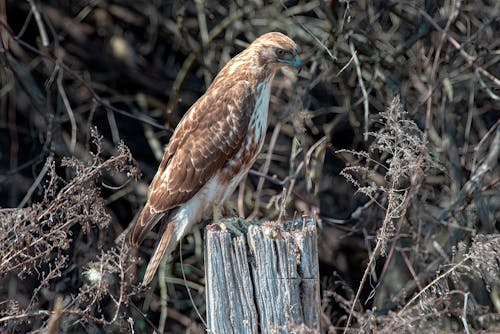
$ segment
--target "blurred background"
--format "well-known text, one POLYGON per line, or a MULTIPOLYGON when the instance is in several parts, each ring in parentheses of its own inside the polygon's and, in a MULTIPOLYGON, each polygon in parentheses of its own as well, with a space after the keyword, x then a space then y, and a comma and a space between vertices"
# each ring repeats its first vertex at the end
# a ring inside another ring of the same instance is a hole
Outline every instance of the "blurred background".
POLYGON ((299 74, 284 70, 274 80, 270 106, 269 125, 265 145, 251 172, 232 197, 229 205, 241 216, 265 221, 306 215, 317 220, 322 299, 322 332, 342 332, 359 288, 351 329, 357 332, 500 332, 499 150, 500 80, 500 2, 494 1, 187 1, 136 1, 0 0, 0 328, 5 332, 126 332, 149 333, 165 322, 165 333, 204 333, 204 326, 195 310, 204 316, 203 223, 182 241, 182 263, 178 249, 164 268, 169 301, 165 304, 165 290, 155 282, 149 290, 140 289, 131 277, 142 275, 155 243, 150 238, 130 260, 118 238, 144 204, 148 187, 175 126, 227 62, 263 32, 282 31, 298 43, 304 67, 299 74))

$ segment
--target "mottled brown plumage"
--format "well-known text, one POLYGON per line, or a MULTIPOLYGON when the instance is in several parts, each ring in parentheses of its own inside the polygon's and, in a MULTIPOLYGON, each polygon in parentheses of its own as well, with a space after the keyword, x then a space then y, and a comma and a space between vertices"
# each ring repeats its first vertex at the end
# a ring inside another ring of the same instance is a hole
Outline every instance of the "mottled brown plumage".
POLYGON ((219 73, 204 95, 189 109, 177 127, 169 143, 159 168, 150 186, 147 203, 129 231, 129 240, 132 245, 138 246, 153 227, 164 217, 166 218, 161 238, 147 268, 143 284, 150 283, 165 252, 171 251, 176 242, 180 240, 193 224, 200 220, 204 213, 212 209, 214 205, 221 205, 232 193, 254 162, 262 146, 267 126, 267 114, 271 81, 278 69, 284 66, 300 67, 301 63, 295 42, 281 33, 272 32, 259 37, 246 49, 232 59, 219 73))

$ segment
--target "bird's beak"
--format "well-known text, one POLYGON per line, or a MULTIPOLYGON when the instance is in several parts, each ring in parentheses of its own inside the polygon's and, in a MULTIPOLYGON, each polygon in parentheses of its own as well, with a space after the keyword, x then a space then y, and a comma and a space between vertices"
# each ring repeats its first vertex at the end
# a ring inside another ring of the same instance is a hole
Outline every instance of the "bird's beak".
POLYGON ((300 56, 297 54, 296 54, 291 65, 299 71, 297 72, 300 72, 303 64, 302 63, 300 56))

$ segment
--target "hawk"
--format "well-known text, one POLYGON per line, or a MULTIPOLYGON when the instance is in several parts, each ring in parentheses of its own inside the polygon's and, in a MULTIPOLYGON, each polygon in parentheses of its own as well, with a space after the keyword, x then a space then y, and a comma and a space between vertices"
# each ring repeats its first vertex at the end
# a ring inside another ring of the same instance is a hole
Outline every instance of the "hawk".
POLYGON ((205 213, 224 203, 247 173, 262 148, 266 132, 271 83, 277 71, 284 66, 300 69, 302 64, 296 43, 284 34, 276 32, 270 32, 259 37, 244 50, 228 62, 216 77, 203 96, 194 103, 184 116, 176 128, 169 142, 158 170, 149 188, 147 201, 138 218, 132 225, 128 233, 128 242, 136 248, 142 242, 146 235, 161 219, 165 217, 161 238, 148 265, 143 281, 144 286, 149 284, 153 278, 161 260, 165 253, 172 251, 177 242, 188 232, 192 225, 201 220, 205 213))

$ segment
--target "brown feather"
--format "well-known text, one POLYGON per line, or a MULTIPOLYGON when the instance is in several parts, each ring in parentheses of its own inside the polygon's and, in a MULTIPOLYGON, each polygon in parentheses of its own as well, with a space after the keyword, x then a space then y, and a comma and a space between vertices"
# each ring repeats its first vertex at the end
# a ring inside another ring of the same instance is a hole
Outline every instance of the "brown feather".
POLYGON ((128 240, 131 245, 138 246, 144 239, 147 233, 151 231, 151 230, 165 214, 165 212, 153 212, 147 202, 138 218, 134 223, 130 229, 128 233, 128 240))
POLYGON ((243 110, 247 108, 253 108, 250 87, 244 82, 227 89, 216 91, 195 103, 183 118, 170 141, 159 168, 149 188, 148 201, 130 230, 128 235, 129 242, 136 247, 142 242, 147 235, 167 212, 183 204, 195 195, 200 189, 234 154, 241 144, 246 135, 246 131, 237 131, 230 134, 228 130, 233 126, 239 129, 246 129, 248 125, 249 113, 234 113, 224 116, 224 110, 229 110, 231 105, 233 110, 243 110), (199 118, 198 126, 194 127, 187 121, 187 117, 199 118), (231 123, 231 127, 227 125, 228 119, 231 123), (203 110, 205 115, 199 115, 203 110), (233 98, 240 95, 240 99, 233 98), (221 128, 226 131, 221 132, 221 128), (193 116, 189 116, 192 112, 193 116))
POLYGON ((229 113, 229 109, 234 110, 245 110, 252 107, 252 91, 247 83, 239 83, 230 88, 215 91, 196 102, 181 121, 173 136, 160 165, 159 169, 150 186, 148 200, 146 205, 130 233, 130 239, 133 244, 140 243, 148 232, 152 230, 164 213, 183 204, 193 197, 200 189, 234 154, 245 137, 249 119, 249 115, 245 113, 229 113), (189 117, 199 120, 197 127, 192 126, 189 117), (234 126, 242 130, 231 133, 227 130, 234 126), (229 120, 232 126, 226 127, 229 120), (153 214, 149 211, 158 212, 153 214), (239 96, 238 100, 234 96, 239 96))
POLYGON ((175 241, 173 237, 174 222, 169 222, 166 229, 163 233, 161 238, 157 245, 154 253, 150 260, 145 273, 142 284, 147 286, 152 280, 164 255, 172 251, 175 245, 175 241))

